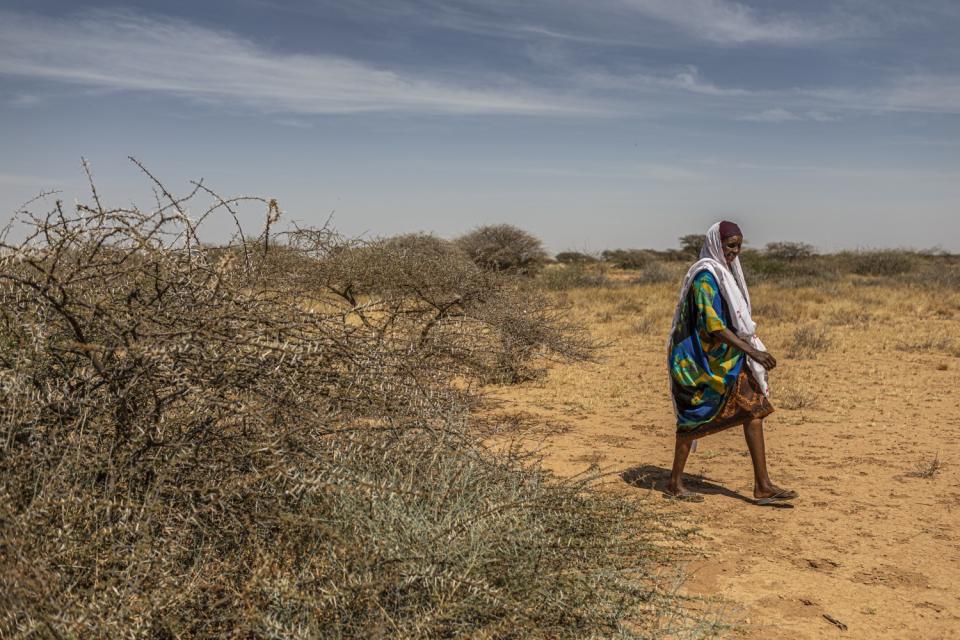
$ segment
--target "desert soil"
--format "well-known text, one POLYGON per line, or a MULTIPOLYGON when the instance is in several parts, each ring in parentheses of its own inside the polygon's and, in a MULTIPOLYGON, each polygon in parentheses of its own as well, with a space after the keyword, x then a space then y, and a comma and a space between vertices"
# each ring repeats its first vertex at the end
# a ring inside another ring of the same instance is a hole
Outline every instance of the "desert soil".
POLYGON ((706 499, 701 503, 668 503, 661 494, 672 460, 674 419, 666 382, 664 345, 676 294, 673 283, 578 290, 563 294, 574 316, 607 345, 597 363, 551 365, 542 379, 494 390, 498 411, 530 430, 525 436, 542 447, 545 465, 559 474, 575 474, 593 465, 614 473, 608 490, 643 494, 698 524, 702 557, 687 564, 686 592, 721 598, 726 618, 736 624, 732 637, 794 640, 820 638, 960 638, 960 341, 960 296, 907 288, 887 289, 875 281, 845 281, 821 289, 754 286, 753 295, 760 333, 780 364, 772 374, 774 413, 765 423, 769 467, 774 482, 801 493, 792 509, 752 505, 752 470, 740 427, 701 440, 687 467, 688 486, 706 499))

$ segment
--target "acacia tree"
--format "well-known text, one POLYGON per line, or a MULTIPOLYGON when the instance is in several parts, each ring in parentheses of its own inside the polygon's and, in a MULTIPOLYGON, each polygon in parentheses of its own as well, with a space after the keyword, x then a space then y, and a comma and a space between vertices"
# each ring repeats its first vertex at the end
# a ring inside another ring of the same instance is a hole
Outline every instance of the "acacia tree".
POLYGON ((486 270, 511 274, 532 275, 542 268, 548 256, 540 240, 531 234, 513 225, 501 224, 480 226, 458 238, 454 241, 477 265, 486 270))
POLYGON ((690 257, 695 258, 699 256, 703 244, 704 238, 704 234, 687 234, 679 238, 680 247, 683 252, 690 257))
POLYGON ((815 249, 812 245, 801 242, 771 242, 766 244, 765 253, 770 257, 791 261, 805 259, 817 255, 815 249))

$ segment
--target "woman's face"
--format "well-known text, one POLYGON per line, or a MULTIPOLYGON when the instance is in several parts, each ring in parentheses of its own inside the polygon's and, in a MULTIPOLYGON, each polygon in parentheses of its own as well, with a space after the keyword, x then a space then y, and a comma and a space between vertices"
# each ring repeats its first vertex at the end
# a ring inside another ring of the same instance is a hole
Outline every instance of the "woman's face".
POLYGON ((737 258, 741 250, 743 237, 739 235, 734 235, 723 239, 722 242, 723 253, 728 266, 737 258))

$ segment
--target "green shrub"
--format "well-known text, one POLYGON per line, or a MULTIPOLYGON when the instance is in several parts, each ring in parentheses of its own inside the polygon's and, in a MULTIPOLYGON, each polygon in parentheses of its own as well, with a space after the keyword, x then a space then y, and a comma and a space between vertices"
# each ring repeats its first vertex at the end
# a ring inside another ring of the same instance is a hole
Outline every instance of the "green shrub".
POLYGON ((749 282, 759 281, 772 280, 790 273, 791 266, 784 260, 777 258, 768 256, 755 250, 743 250, 740 255, 740 263, 749 282))
POLYGON ((648 251, 633 249, 616 249, 602 251, 601 258, 603 261, 625 270, 634 270, 642 268, 651 262, 653 258, 648 251))
POLYGON ((685 256, 692 259, 698 258, 705 239, 705 234, 687 234, 679 238, 680 248, 681 253, 685 256))
POLYGON ((556 261, 562 264, 589 264, 597 262, 597 258, 591 255, 584 253, 572 251, 558 253, 555 257, 556 261))
POLYGON ((866 276, 895 276, 907 273, 913 270, 917 263, 917 258, 915 254, 899 250, 882 250, 878 251, 845 252, 841 254, 847 263, 850 271, 856 274, 866 276))
POLYGON ((479 266, 485 270, 510 274, 531 275, 539 271, 546 262, 547 255, 540 240, 529 233, 513 225, 501 224, 479 227, 456 239, 455 243, 479 266))
POLYGON ((771 242, 766 245, 765 253, 768 257, 782 260, 791 261, 801 260, 810 258, 816 255, 815 249, 812 245, 800 242, 771 242))
POLYGON ((657 284, 672 281, 677 279, 675 275, 660 262, 651 262, 642 268, 639 274, 631 280, 631 284, 657 284))

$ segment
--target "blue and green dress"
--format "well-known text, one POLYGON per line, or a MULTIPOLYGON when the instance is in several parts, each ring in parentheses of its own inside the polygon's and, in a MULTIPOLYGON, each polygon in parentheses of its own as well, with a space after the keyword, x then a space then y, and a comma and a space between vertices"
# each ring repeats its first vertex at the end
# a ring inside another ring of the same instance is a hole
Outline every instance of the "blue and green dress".
POLYGON ((696 275, 681 306, 677 325, 671 337, 670 362, 671 386, 677 418, 677 434, 696 438, 741 424, 753 418, 763 418, 774 411, 746 365, 743 351, 714 337, 713 332, 729 327, 733 330, 730 314, 714 275, 705 269, 696 275))

